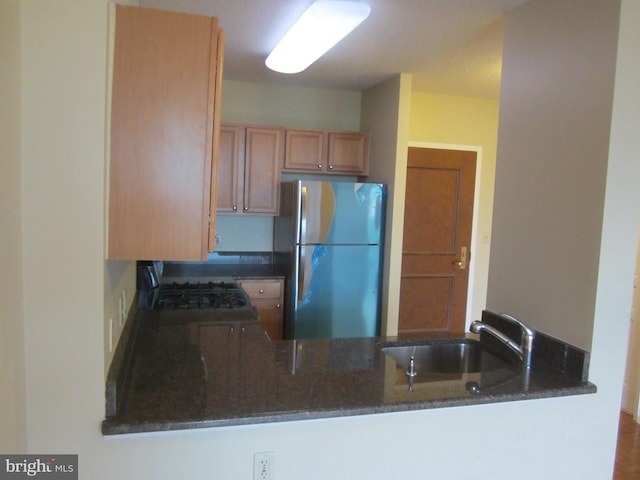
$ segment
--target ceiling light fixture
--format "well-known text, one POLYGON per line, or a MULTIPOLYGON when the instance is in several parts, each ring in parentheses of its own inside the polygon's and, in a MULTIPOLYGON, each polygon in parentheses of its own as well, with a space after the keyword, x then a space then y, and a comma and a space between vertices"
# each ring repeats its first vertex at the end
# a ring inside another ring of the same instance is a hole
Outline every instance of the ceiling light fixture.
POLYGON ((291 74, 303 71, 347 35, 368 17, 370 10, 370 6, 359 1, 317 0, 302 15, 280 41, 265 61, 266 67, 278 72, 291 74))

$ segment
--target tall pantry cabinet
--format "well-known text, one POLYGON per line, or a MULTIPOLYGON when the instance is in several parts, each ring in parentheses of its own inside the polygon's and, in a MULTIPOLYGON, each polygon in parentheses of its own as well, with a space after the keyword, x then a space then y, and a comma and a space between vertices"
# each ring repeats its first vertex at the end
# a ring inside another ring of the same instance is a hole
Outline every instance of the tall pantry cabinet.
POLYGON ((204 260, 213 246, 215 215, 215 178, 220 125, 220 106, 223 52, 223 33, 216 18, 120 5, 116 5, 113 41, 113 74, 111 92, 110 152, 109 167, 108 259, 178 260, 204 260))

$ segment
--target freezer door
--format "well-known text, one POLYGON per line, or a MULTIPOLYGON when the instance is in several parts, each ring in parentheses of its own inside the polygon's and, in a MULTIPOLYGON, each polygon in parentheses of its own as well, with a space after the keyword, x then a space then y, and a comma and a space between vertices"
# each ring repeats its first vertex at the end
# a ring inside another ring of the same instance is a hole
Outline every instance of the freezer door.
POLYGON ((343 246, 318 245, 314 246, 303 246, 298 249, 298 273, 293 302, 295 306, 292 319, 292 336, 297 339, 318 338, 370 337, 378 335, 379 331, 381 248, 377 246, 343 246))
POLYGON ((303 245, 322 244, 347 245, 366 244, 380 244, 382 240, 385 191, 383 185, 368 183, 302 181, 297 183, 299 191, 294 197, 299 203, 299 218, 297 225, 299 232, 299 243, 303 245))

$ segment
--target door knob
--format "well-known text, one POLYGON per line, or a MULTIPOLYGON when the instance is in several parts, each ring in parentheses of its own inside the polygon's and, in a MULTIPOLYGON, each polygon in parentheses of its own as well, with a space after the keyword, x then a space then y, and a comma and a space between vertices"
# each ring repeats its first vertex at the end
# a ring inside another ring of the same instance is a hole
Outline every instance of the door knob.
POLYGON ((452 261, 452 265, 457 266, 460 270, 464 270, 466 268, 467 258, 467 247, 461 247, 460 259, 452 261))

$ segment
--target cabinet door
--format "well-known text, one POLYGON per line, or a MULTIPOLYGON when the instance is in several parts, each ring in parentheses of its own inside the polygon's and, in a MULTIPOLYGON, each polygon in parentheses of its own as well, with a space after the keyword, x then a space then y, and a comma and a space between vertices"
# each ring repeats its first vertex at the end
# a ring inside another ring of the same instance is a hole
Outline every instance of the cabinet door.
POLYGON ((207 258, 213 151, 218 48, 218 23, 216 18, 127 6, 116 5, 113 69, 110 148, 108 258, 120 259, 197 260, 207 258))
POLYGON ((237 393, 237 380, 239 373, 239 340, 238 325, 231 323, 225 324, 202 324, 199 329, 199 345, 201 354, 206 367, 207 377, 205 397, 206 401, 206 406, 210 411, 223 406, 230 401, 235 401, 237 393))
POLYGON ((243 401, 250 399, 253 408, 268 408, 276 402, 274 385, 276 366, 275 355, 275 348, 266 337, 264 329, 259 324, 239 325, 240 347, 238 390, 239 398, 243 401), (263 393, 259 396, 255 395, 256 390, 263 393))
POLYGON ((220 132, 220 144, 217 168, 217 199, 216 210, 219 212, 237 213, 239 210, 238 204, 242 201, 242 194, 244 179, 244 127, 239 125, 222 125, 220 132))
POLYGON ((218 29, 217 48, 215 59, 212 56, 212 63, 216 64, 215 73, 215 77, 208 80, 215 85, 215 94, 213 98, 213 105, 209 103, 209 109, 213 111, 212 153, 212 161, 211 176, 209 181, 211 188, 209 206, 208 241, 208 252, 214 252, 217 237, 216 232, 216 224, 215 220, 217 197, 217 166, 219 157, 220 143, 221 113, 221 106, 222 92, 221 88, 223 76, 224 50, 224 30, 218 29))
POLYGON ((278 301, 268 300, 263 300, 253 303, 257 310, 259 318, 270 339, 273 340, 281 340, 283 337, 283 323, 282 300, 278 301))
POLYGON ((328 171, 336 173, 366 175, 368 172, 368 134, 357 132, 330 132, 328 140, 328 171))
POLYGON ((243 212, 251 214, 277 214, 278 208, 280 174, 283 150, 283 129, 274 127, 247 127, 245 133, 245 163, 243 212))
POLYGON ((247 280, 239 281, 239 283, 249 296, 252 304, 256 308, 261 323, 271 340, 280 340, 283 336, 283 311, 284 289, 284 281, 281 279, 260 279, 258 280, 247 280))
POLYGON ((285 149, 284 170, 320 172, 326 169, 326 154, 327 136, 325 132, 316 130, 305 130, 287 129, 285 135, 285 149))

